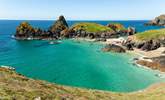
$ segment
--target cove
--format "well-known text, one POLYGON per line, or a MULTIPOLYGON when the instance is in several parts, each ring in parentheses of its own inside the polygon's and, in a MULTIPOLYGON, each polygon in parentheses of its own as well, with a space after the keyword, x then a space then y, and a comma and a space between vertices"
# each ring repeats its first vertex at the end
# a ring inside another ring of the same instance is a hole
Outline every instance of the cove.
POLYGON ((83 41, 67 40, 62 40, 62 44, 50 45, 48 41, 15 41, 14 48, 8 51, 6 50, 0 55, 4 57, 0 59, 0 63, 12 66, 16 68, 16 71, 26 76, 36 79, 40 79, 59 84, 70 86, 80 87, 94 89, 102 90, 106 90, 118 92, 130 92, 139 90, 145 88, 154 83, 159 82, 165 81, 165 79, 161 79, 154 75, 158 72, 151 70, 137 67, 131 64, 131 61, 135 55, 130 54, 126 53, 125 54, 111 53, 106 53, 101 51, 103 44, 88 42, 83 41))
MULTIPOLYGON (((73 40, 62 40, 61 44, 54 45, 50 45, 48 41, 18 41, 11 38, 14 33, 17 26, 22 22, 21 20, 17 21, 13 20, 0 20, 0 65, 7 65, 15 67, 17 72, 31 78, 49 81, 50 82, 59 84, 63 85, 93 89, 104 90, 119 92, 130 92, 139 90, 144 89, 149 86, 155 83, 160 82, 165 82, 165 79, 159 78, 154 75, 159 72, 151 70, 137 67, 131 64, 132 60, 135 55, 130 54, 126 53, 124 54, 110 53, 105 53, 100 50, 103 46, 102 44, 82 41, 78 42, 73 40)), ((163 27, 148 26, 144 28, 143 24, 148 21, 116 21, 123 24, 126 27, 130 25, 136 27, 138 31, 143 31, 151 29, 159 29, 163 27)), ((34 21, 29 21, 32 25, 36 27, 40 27, 46 30, 54 21, 34 21)), ((105 25, 109 24, 109 21, 91 21, 93 22, 105 25)), ((68 21, 70 27, 75 23, 83 21, 68 21)))

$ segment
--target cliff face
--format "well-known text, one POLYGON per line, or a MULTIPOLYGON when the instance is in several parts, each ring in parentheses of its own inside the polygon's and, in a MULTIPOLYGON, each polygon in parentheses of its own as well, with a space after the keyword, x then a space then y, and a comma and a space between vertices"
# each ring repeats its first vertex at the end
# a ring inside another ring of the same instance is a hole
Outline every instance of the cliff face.
POLYGON ((16 39, 26 40, 37 39, 53 39, 70 38, 75 38, 80 37, 85 38, 89 38, 93 39, 94 38, 98 40, 96 41, 104 41, 108 38, 120 37, 121 36, 132 35, 135 33, 135 29, 130 27, 131 28, 126 29, 122 24, 117 23, 113 23, 109 24, 106 26, 99 24, 95 23, 91 23, 87 22, 78 23, 69 28, 69 27, 66 20, 65 20, 64 16, 60 16, 57 21, 55 21, 53 25, 49 27, 49 29, 47 30, 43 30, 39 28, 32 27, 28 22, 22 22, 17 28, 15 35, 16 39))
POLYGON ((59 33, 64 30, 69 28, 67 23, 64 17, 65 16, 60 16, 58 20, 51 26, 49 30, 53 33, 59 33))
POLYGON ((17 73, 15 71, 0 67, 0 100, 45 100, 101 100, 99 99, 106 100, 151 100, 164 100, 165 98, 165 94, 164 96, 165 90, 165 84, 162 83, 162 84, 155 85, 147 89, 142 92, 126 93, 115 93, 102 91, 83 89, 70 87, 53 84, 43 81, 31 79, 17 73))
POLYGON ((141 49, 147 51, 154 50, 162 46, 162 47, 165 46, 165 29, 160 29, 156 30, 150 30, 136 34, 132 36, 128 37, 127 41, 124 43, 123 44, 123 45, 128 47, 129 48, 135 47, 139 49, 141 49))
POLYGON ((154 25, 161 26, 165 26, 165 15, 161 15, 157 17, 153 20, 145 24, 146 25, 154 25))
POLYGON ((58 39, 58 36, 59 38, 62 31, 63 31, 64 36, 67 36, 65 35, 69 33, 66 33, 71 31, 67 31, 68 29, 69 28, 67 23, 64 17, 62 16, 60 16, 58 20, 47 30, 43 30, 39 28, 36 28, 32 26, 27 22, 23 22, 18 26, 16 30, 15 37, 18 39, 29 39, 27 38, 36 39, 47 39, 49 38, 54 39, 58 39))

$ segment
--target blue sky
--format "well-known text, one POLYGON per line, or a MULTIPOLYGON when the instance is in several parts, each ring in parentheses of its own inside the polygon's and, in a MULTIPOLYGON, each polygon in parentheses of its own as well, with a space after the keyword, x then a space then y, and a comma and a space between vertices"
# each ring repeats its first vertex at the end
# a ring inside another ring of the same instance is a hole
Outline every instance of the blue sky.
POLYGON ((42 20, 55 19, 60 15, 64 15, 67 19, 72 20, 135 20, 152 19, 157 16, 161 14, 165 14, 165 0, 0 0, 0 19, 25 19, 36 20, 34 19, 42 20))

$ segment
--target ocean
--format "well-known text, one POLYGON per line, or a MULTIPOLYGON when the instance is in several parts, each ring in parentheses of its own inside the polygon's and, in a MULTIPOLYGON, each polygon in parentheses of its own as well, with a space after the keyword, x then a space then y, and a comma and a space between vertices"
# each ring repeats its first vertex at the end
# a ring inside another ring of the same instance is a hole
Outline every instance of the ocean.
MULTIPOLYGON (((34 79, 46 80, 46 81, 58 84, 77 87, 87 88, 91 89, 104 90, 118 92, 130 92, 140 90, 145 88, 155 83, 160 82, 165 82, 165 78, 163 79, 156 76, 157 73, 159 73, 158 71, 154 71, 146 68, 138 67, 132 64, 132 60, 136 55, 126 53, 124 54, 110 53, 112 52, 106 53, 101 51, 101 49, 104 45, 99 43, 95 43, 82 41, 71 40, 71 39, 66 40, 62 40, 62 43, 54 45, 49 44, 49 41, 41 41, 37 40, 29 41, 18 41, 10 37, 15 33, 16 27, 24 20, 0 20, 0 65, 5 65, 15 67, 17 72, 34 79)), ((136 28, 138 32, 140 32, 152 29, 159 29, 164 27, 150 26, 144 26, 143 24, 148 21, 68 21, 69 26, 71 26, 75 23, 80 22, 94 22, 105 25, 111 22, 117 22, 122 24, 126 27, 132 26, 136 28)), ((45 29, 46 29, 55 22, 53 21, 44 21, 35 20, 31 21, 28 21, 31 25, 45 29)))

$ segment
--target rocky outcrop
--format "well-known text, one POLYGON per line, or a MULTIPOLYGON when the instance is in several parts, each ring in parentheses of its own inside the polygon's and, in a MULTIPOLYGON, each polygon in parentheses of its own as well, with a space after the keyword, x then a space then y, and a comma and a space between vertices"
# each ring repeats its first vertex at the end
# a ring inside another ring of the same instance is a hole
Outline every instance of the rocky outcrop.
POLYGON ((64 17, 65 16, 60 16, 56 22, 51 26, 49 30, 53 33, 59 33, 60 35, 60 32, 64 30, 69 28, 67 23, 64 17))
POLYGON ((127 35, 134 35, 136 33, 136 29, 133 27, 128 27, 127 31, 127 35))
POLYGON ((145 60, 138 60, 137 63, 141 65, 146 66, 150 68, 155 70, 159 70, 163 72, 165 72, 165 56, 159 56, 161 57, 155 57, 150 59, 153 61, 145 60))
POLYGON ((68 37, 71 35, 69 34, 73 32, 73 31, 69 29, 68 25, 64 17, 62 16, 60 16, 58 20, 47 30, 43 30, 39 28, 35 28, 31 26, 28 22, 23 22, 18 26, 16 30, 15 37, 17 39, 57 39, 63 37, 68 37))
POLYGON ((109 27, 115 31, 119 31, 126 30, 126 29, 122 24, 116 23, 111 23, 106 26, 109 27))
POLYGON ((116 23, 111 23, 106 26, 109 27, 115 31, 117 35, 123 36, 128 35, 132 35, 136 33, 136 29, 133 27, 128 27, 128 29, 125 28, 122 24, 116 23))
POLYGON ((145 23, 146 26, 150 25, 157 26, 165 26, 165 15, 161 15, 157 17, 153 20, 147 23, 145 23))
POLYGON ((161 45, 160 41, 155 40, 143 41, 138 41, 138 42, 133 40, 127 39, 127 41, 123 43, 123 46, 126 46, 128 50, 133 50, 134 47, 145 51, 149 51, 154 50, 160 47, 161 45))
POLYGON ((118 45, 113 44, 109 44, 107 45, 103 48, 102 47, 102 51, 107 52, 111 52, 124 53, 127 51, 122 47, 118 45))
POLYGON ((35 28, 31 26, 28 22, 23 22, 17 27, 16 31, 15 36, 16 39, 27 40, 38 39, 42 39, 49 38, 56 39, 56 35, 54 34, 50 31, 43 30, 39 28, 35 28))
POLYGON ((30 25, 29 23, 25 22, 21 23, 17 28, 15 36, 16 39, 26 39, 30 40, 37 39, 53 39, 70 38, 76 38, 80 37, 85 38, 94 39, 102 41, 106 41, 106 39, 111 38, 117 38, 121 36, 130 35, 135 33, 135 30, 132 28, 128 28, 128 30, 121 24, 109 24, 106 26, 100 24, 94 23, 88 23, 86 22, 82 23, 78 23, 69 28, 69 27, 64 17, 65 16, 60 16, 56 22, 47 30, 43 30, 39 28, 35 28, 30 25))
POLYGON ((18 37, 27 37, 34 33, 35 33, 35 29, 27 22, 23 22, 16 28, 16 32, 15 36, 18 37))

